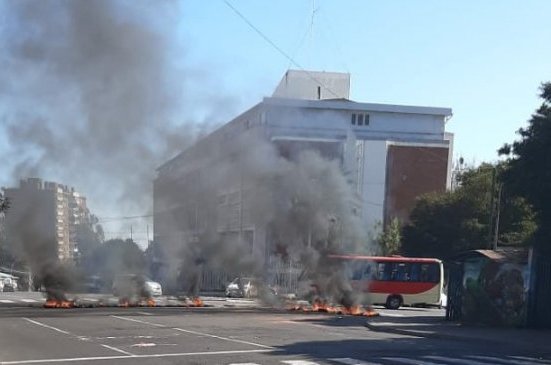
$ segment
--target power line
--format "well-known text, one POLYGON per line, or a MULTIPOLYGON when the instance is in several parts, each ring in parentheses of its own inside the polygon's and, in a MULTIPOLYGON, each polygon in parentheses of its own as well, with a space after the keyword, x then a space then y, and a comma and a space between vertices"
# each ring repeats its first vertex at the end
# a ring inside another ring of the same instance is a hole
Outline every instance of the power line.
POLYGON ((337 98, 339 98, 339 95, 325 85, 308 71, 306 70, 297 62, 282 49, 278 46, 267 36, 258 28, 251 22, 237 9, 227 0, 224 0, 224 3, 232 10, 251 28, 258 34, 275 49, 282 55, 286 58, 296 67, 307 74, 312 80, 316 82, 320 85, 326 90, 330 93, 337 98))
POLYGON ((148 218, 153 217, 153 214, 149 214, 145 215, 131 216, 111 217, 98 217, 98 222, 101 223, 105 223, 117 221, 126 220, 139 219, 144 218, 148 218))

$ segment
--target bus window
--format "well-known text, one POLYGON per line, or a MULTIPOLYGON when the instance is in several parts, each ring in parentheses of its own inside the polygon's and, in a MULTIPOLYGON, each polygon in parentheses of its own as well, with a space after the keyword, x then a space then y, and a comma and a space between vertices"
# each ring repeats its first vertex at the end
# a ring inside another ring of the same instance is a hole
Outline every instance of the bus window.
POLYGON ((421 281, 424 282, 438 283, 440 280, 440 273, 439 266, 438 264, 434 264, 430 263, 432 264, 422 264, 421 267, 421 281))
POLYGON ((361 280, 362 278, 362 268, 360 267, 354 267, 352 271, 352 280, 361 280))
POLYGON ((363 264, 360 262, 353 262, 348 265, 346 265, 346 277, 347 277, 351 280, 362 280, 363 272, 363 264))
POLYGON ((401 281, 408 281, 410 280, 409 271, 409 264, 405 263, 399 263, 397 269, 397 276, 396 280, 401 281))
POLYGON ((420 280, 422 282, 428 282, 428 269, 429 265, 427 264, 423 264, 421 265, 420 280))
POLYGON ((371 280, 375 279, 375 275, 376 276, 371 264, 369 263, 367 263, 364 268, 363 279, 370 280, 371 280))
POLYGON ((437 264, 429 264, 428 267, 428 281, 434 283, 438 283, 440 280, 440 274, 439 265, 437 264))
POLYGON ((411 265, 410 272, 410 277, 411 281, 415 282, 419 281, 420 277, 420 264, 416 263, 412 263, 411 265))
POLYGON ((377 263, 377 279, 381 281, 386 281, 390 280, 391 272, 391 265, 389 264, 383 263, 379 262, 381 263, 377 263))

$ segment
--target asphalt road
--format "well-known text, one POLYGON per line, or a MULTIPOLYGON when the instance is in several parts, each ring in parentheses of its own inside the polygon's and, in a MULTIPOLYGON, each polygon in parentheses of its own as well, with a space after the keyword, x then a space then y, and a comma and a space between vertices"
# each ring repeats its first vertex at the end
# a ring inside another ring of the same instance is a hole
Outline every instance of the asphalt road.
MULTIPOLYGON (((542 359, 537 354, 527 353, 521 349, 497 348, 480 342, 440 340, 369 331, 365 326, 365 318, 289 312, 261 309, 211 307, 207 308, 107 308, 45 309, 37 307, 0 308, 0 364, 101 364, 105 363, 130 364, 239 364, 243 365, 264 364, 310 365, 319 364, 479 364, 551 364, 551 359, 542 359)), ((392 311, 393 315, 422 315, 424 310, 392 311)), ((439 313, 432 310, 426 310, 425 315, 439 313)))

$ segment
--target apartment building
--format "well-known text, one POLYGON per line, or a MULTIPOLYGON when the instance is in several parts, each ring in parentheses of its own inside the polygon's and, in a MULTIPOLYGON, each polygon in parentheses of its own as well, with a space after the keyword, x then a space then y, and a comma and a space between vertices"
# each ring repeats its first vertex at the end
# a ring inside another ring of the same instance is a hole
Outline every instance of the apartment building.
POLYGON ((38 242, 42 243, 36 246, 46 250, 51 255, 62 261, 70 261, 78 258, 78 240, 77 229, 78 225, 88 222, 90 218, 90 213, 86 205, 86 199, 73 188, 65 185, 53 182, 44 182, 38 178, 28 178, 20 181, 20 186, 13 188, 4 188, 4 195, 10 200, 10 208, 5 215, 6 234, 8 241, 14 241, 12 246, 21 248, 35 247, 28 242, 38 242))

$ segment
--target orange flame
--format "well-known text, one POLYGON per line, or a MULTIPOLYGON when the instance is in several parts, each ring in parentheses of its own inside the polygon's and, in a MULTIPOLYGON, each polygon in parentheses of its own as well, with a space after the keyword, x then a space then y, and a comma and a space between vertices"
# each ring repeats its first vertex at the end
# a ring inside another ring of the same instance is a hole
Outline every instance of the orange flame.
POLYGON ((204 306, 204 302, 198 297, 195 297, 191 299, 191 302, 189 306, 194 307, 202 307, 204 306))
POLYGON ((154 299, 152 298, 147 298, 146 302, 146 306, 151 307, 155 307, 156 305, 156 303, 154 299))
POLYGON ((44 305, 45 308, 62 308, 66 309, 75 307, 74 306, 74 302, 73 301, 54 299, 47 299, 44 305))
POLYGON ((350 307, 340 306, 334 306, 330 305, 325 301, 318 298, 314 300, 314 301, 310 307, 301 305, 292 305, 287 307, 287 309, 292 311, 313 312, 320 312, 334 314, 338 314, 358 316, 362 316, 371 317, 380 315, 374 310, 370 307, 365 308, 359 305, 355 305, 350 307))

